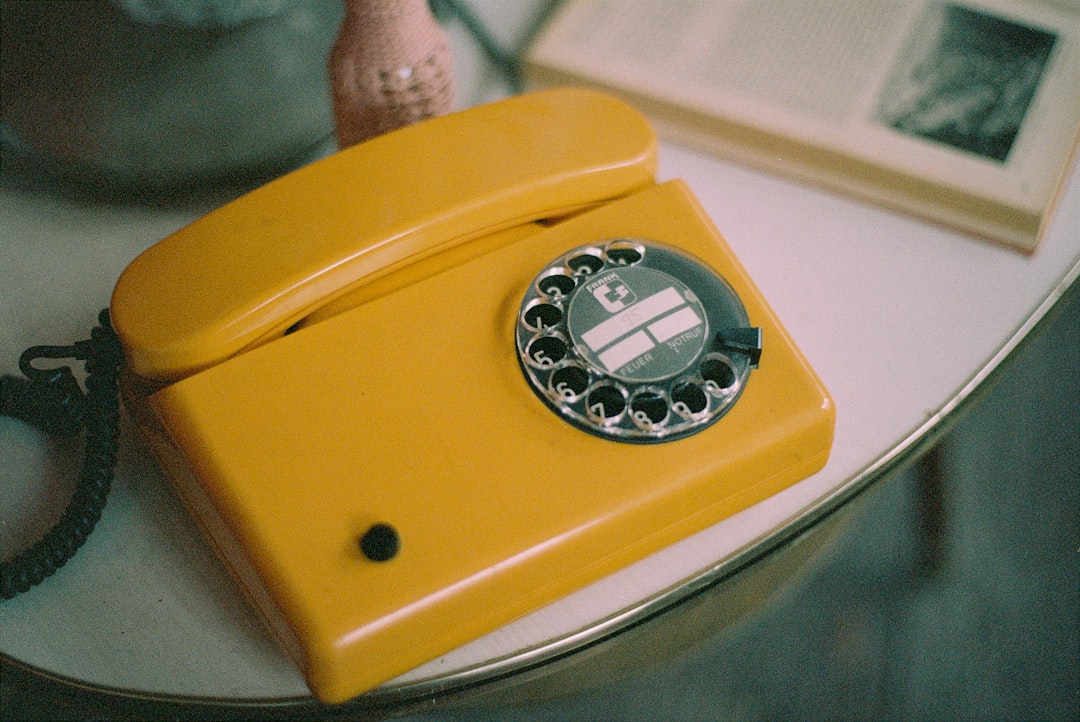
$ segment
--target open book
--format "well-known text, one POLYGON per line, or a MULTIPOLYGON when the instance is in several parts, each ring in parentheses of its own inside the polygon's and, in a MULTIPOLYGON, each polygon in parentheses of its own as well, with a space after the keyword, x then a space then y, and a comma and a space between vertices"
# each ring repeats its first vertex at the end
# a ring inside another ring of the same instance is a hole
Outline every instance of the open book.
POLYGON ((525 68, 529 81, 536 85, 585 84, 620 94, 648 114, 663 138, 844 192, 1029 252, 1033 251, 1071 165, 1080 129, 1080 2, 958 0, 566 0, 526 53, 525 68))

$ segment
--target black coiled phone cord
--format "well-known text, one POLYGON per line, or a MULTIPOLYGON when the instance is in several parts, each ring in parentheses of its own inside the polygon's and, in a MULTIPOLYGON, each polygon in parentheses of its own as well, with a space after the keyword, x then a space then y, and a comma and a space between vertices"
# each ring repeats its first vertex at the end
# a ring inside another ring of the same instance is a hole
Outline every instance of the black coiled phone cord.
POLYGON ((0 378, 0 414, 16 418, 49 433, 72 435, 86 428, 84 455, 80 477, 72 497, 58 522, 37 542, 10 561, 0 562, 0 599, 9 599, 43 581, 66 563, 84 543, 100 518, 114 477, 119 433, 119 376, 124 357, 119 341, 111 326, 107 309, 99 313, 99 325, 93 329, 90 339, 78 342, 71 346, 36 346, 26 350, 18 361, 24 377, 5 375, 0 378), (87 374, 84 395, 69 366, 40 370, 33 365, 39 359, 69 359, 84 361, 87 374))

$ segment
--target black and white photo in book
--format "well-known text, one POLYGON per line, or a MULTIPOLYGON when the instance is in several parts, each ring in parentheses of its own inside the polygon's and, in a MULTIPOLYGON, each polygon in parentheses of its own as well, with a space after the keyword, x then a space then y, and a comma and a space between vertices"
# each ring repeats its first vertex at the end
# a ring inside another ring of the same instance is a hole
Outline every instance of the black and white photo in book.
POLYGON ((877 118, 891 128, 1000 162, 1006 161, 1052 54, 1056 38, 1053 33, 1005 19, 978 9, 947 3, 933 3, 924 7, 891 77, 883 89, 877 118))

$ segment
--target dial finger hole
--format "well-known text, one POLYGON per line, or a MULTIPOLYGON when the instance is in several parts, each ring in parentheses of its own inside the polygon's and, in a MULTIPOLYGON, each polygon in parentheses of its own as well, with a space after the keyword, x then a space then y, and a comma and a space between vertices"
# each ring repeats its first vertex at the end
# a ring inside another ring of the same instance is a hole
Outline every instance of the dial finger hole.
POLYGON ((606 425, 617 423, 627 409, 627 397, 626 392, 622 387, 612 383, 606 382, 595 385, 588 393, 586 399, 586 407, 588 416, 594 421, 606 425))
POLYGON ((562 321, 563 315, 562 309, 553 304, 538 300, 534 300, 527 306, 522 314, 522 323, 532 331, 541 331, 555 328, 562 321))
POLYGON ((555 269, 540 277, 535 284, 536 288, 539 293, 552 299, 557 299, 562 298, 570 294, 576 286, 576 280, 561 269, 555 269))
POLYGON ((571 363, 562 366, 554 370, 549 379, 549 389, 556 398, 566 403, 572 403, 576 401, 588 390, 589 382, 589 375, 586 369, 576 364, 571 363))
POLYGON ((567 342, 560 334, 538 336, 532 339, 527 346, 525 355, 530 364, 539 368, 550 368, 566 357, 568 350, 567 342))
POLYGON ((699 370, 707 390, 714 395, 722 395, 731 390, 737 383, 737 370, 732 362, 726 357, 720 354, 709 354, 701 363, 699 370))
POLYGON ((629 400, 630 415, 636 425, 640 428, 647 430, 663 425, 667 422, 670 412, 670 408, 663 392, 655 388, 648 387, 636 390, 629 400))
POLYGON ((595 274, 603 268, 604 262, 600 251, 595 248, 585 248, 575 253, 568 258, 566 264, 567 266, 575 276, 585 276, 595 274))
POLYGON ((612 264, 620 266, 627 266, 635 264, 641 261, 644 255, 644 247, 640 244, 635 243, 631 241, 626 240, 622 241, 614 241, 605 248, 605 256, 612 264))
POLYGON ((676 383, 671 390, 672 408, 683 419, 695 419, 707 413, 709 406, 708 396, 705 390, 699 384, 687 381, 676 383))

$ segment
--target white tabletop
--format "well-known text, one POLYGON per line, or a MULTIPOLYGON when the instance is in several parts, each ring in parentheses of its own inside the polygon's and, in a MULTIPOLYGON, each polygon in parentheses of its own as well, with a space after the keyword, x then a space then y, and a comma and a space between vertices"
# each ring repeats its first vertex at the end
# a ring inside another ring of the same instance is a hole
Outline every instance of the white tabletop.
MULTIPOLYGON (((1040 249, 1029 257, 899 215, 665 144, 661 149, 660 179, 685 178, 832 394, 837 408, 836 440, 826 468, 774 497, 404 676, 390 685, 423 688, 426 680, 462 679, 510 668, 580 643, 693 586, 825 511, 902 456, 976 388, 1080 274, 1080 180, 1074 172, 1040 249)), ((0 654, 27 666, 95 687, 160 695, 234 700, 304 698, 308 693, 301 677, 261 627, 178 503, 126 419, 117 479, 102 522, 78 555, 45 584, 0 605, 0 654)), ((46 189, 25 189, 0 174, 0 368, 11 374, 21 349, 40 343, 66 343, 85 336, 123 267, 141 250, 210 209, 204 205, 149 206, 81 202, 46 189)), ((54 509, 77 462, 78 446, 52 441, 10 419, 0 420, 0 550, 47 527, 41 509, 54 509)), ((454 32, 465 105, 500 93, 463 34, 454 32)), ((508 41, 528 20, 536 2, 499 3, 475 4, 508 41)))

